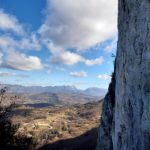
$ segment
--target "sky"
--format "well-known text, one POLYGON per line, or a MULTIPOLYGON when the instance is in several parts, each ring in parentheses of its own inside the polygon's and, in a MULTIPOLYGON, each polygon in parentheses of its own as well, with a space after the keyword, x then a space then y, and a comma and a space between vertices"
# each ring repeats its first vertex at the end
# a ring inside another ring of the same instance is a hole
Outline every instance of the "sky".
POLYGON ((111 79, 111 75, 113 71, 114 61, 114 57, 111 56, 116 53, 117 37, 117 0, 111 0, 109 3, 105 0, 12 0, 0 0, 0 83, 15 84, 30 86, 54 86, 65 85, 76 86, 77 88, 84 89, 90 87, 108 88, 109 83, 111 79))

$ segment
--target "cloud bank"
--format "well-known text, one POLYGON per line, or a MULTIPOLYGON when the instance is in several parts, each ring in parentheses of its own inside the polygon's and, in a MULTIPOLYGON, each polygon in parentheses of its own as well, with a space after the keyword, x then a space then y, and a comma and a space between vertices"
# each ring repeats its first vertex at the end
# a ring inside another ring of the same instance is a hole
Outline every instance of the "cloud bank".
POLYGON ((87 66, 101 65, 103 63, 104 59, 102 56, 98 58, 94 59, 86 59, 78 54, 72 52, 66 51, 60 53, 59 54, 57 53, 52 56, 50 61, 52 62, 50 63, 58 64, 62 64, 71 66, 76 64, 79 63, 83 63, 87 66))
POLYGON ((9 49, 11 50, 7 51, 7 53, 6 57, 0 59, 2 59, 2 60, 0 64, 0 67, 5 68, 20 70, 28 71, 32 70, 36 70, 44 68, 43 67, 43 66, 39 58, 35 56, 28 56, 22 53, 20 53, 16 51, 9 49))
MULTIPOLYGON (((0 38, 0 67, 28 71, 33 70, 42 69, 44 65, 42 63, 39 57, 27 55, 26 51, 33 50, 40 50, 43 45, 47 47, 51 53, 50 62, 52 64, 60 64, 72 66, 78 63, 82 63, 88 66, 100 65, 104 62, 104 58, 101 56, 97 56, 97 58, 91 58, 93 59, 85 58, 80 52, 85 50, 97 44, 105 41, 114 37, 116 32, 117 22, 117 0, 112 0, 108 3, 107 1, 101 0, 63 0, 63 4, 61 0, 47 0, 47 4, 45 12, 45 17, 44 21, 39 30, 34 33, 28 33, 26 32, 24 24, 21 24, 16 17, 12 15, 7 13, 0 9, 0 31, 5 32, 0 38), (21 38, 15 38, 16 35, 20 37, 21 38), (69 49, 75 49, 72 51, 69 49), (12 34, 14 32, 15 36, 12 34)), ((104 50, 110 52, 113 47, 114 49, 115 43, 113 42, 108 46, 104 50)))
MULTIPOLYGON (((43 43, 45 44, 50 51, 52 55, 51 62, 57 64, 74 65, 78 63, 83 63, 87 66, 90 66, 102 64, 105 59, 101 56, 91 59, 85 58, 77 52, 84 51, 84 52, 91 47, 95 46, 97 44, 113 38, 116 36, 117 28, 117 0, 112 0, 108 2, 103 0, 63 0, 63 4, 61 0, 47 0, 47 7, 45 13, 46 16, 44 22, 38 31, 42 38, 43 43), (75 49, 74 53, 73 51, 67 50, 71 48, 75 49)), ((106 51, 110 51, 114 46, 112 42, 113 45, 106 47, 106 51)))
MULTIPOLYGON (((0 68, 6 68, 20 70, 28 71, 33 70, 42 69, 43 67, 43 65, 40 59, 36 56, 28 56, 26 53, 26 51, 31 50, 40 50, 41 48, 41 46, 39 41, 37 38, 36 33, 33 33, 27 34, 25 30, 24 31, 24 26, 20 23, 16 17, 10 14, 8 14, 2 10, 0 8, 0 32, 4 33, 0 36, 0 68), (16 38, 12 33, 19 35, 19 38, 16 38)), ((1 75, 8 75, 8 73, 4 74, 1 73, 1 75)))
POLYGON ((117 1, 115 0, 108 1, 102 0, 62 0, 51 0, 47 0, 47 5, 45 22, 44 23, 39 30, 39 32, 44 39, 50 39, 53 44, 60 47, 64 48, 75 48, 79 50, 82 50, 90 47, 100 42, 102 42, 113 37, 113 36, 116 32, 117 22, 117 1))

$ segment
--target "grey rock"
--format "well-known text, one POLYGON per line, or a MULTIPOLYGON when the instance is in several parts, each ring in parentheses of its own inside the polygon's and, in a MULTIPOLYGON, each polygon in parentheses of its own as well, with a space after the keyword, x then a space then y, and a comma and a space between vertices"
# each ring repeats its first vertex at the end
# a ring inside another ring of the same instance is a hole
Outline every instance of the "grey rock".
POLYGON ((119 30, 118 40, 118 44, 114 77, 110 86, 108 94, 105 97, 100 129, 98 139, 97 150, 150 150, 150 0, 119 0, 118 28, 119 30))

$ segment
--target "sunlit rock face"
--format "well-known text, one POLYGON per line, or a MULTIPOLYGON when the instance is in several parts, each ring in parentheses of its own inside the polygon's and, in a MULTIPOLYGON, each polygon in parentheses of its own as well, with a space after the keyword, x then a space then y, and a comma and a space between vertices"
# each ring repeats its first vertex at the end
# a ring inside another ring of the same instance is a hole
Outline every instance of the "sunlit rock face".
POLYGON ((117 51, 114 77, 110 86, 109 91, 105 98, 102 116, 97 147, 97 150, 150 150, 150 0, 119 0, 119 10, 118 27, 119 31, 118 40, 118 47, 117 51))

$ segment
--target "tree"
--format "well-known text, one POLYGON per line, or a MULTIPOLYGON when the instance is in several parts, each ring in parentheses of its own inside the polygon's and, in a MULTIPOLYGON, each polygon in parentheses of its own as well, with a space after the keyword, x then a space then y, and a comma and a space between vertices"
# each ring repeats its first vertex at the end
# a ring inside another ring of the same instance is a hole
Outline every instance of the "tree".
POLYGON ((7 89, 5 86, 4 88, 0 90, 0 150, 31 150, 35 149, 37 143, 36 142, 32 137, 27 137, 27 135, 23 135, 17 134, 17 131, 20 125, 18 124, 13 124, 11 120, 11 114, 14 107, 15 109, 15 100, 16 96, 13 96, 9 98, 7 96, 7 92, 6 94, 7 89))
POLYGON ((6 99, 5 94, 7 90, 7 89, 5 86, 4 88, 0 90, 0 148, 1 150, 6 149, 8 149, 11 145, 12 142, 13 144, 14 134, 15 134, 18 127, 18 125, 13 125, 10 119, 10 111, 11 113, 13 106, 14 108, 14 102, 12 101, 13 102, 8 102, 8 105, 7 102, 5 102, 6 99))

